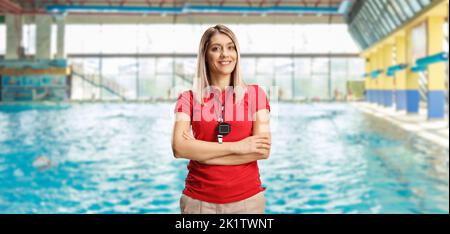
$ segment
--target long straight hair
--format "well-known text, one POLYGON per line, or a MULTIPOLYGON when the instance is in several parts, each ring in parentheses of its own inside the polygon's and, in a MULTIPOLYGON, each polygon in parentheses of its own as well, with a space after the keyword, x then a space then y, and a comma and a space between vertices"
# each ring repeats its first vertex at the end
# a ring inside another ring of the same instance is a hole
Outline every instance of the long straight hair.
POLYGON ((247 88, 247 86, 244 82, 241 76, 240 67, 240 50, 239 45, 237 39, 235 35, 230 29, 223 25, 217 25, 207 29, 204 33, 202 37, 200 42, 199 51, 197 57, 197 66, 196 75, 193 82, 193 91, 194 97, 199 103, 204 104, 204 99, 208 94, 212 90, 209 90, 211 83, 211 79, 208 66, 206 62, 207 51, 209 46, 211 37, 216 34, 221 33, 227 35, 231 39, 235 46, 237 54, 237 59, 235 67, 231 75, 231 81, 236 98, 235 99, 235 104, 240 103, 244 96, 247 88))

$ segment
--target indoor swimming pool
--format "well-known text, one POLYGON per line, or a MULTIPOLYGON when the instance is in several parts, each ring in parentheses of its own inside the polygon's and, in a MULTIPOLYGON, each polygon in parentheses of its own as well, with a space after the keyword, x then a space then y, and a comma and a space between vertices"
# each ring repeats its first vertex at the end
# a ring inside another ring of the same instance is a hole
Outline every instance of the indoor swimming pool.
MULTIPOLYGON (((36 104, 0 105, 0 213, 179 213, 179 201, 187 172, 187 160, 174 160, 170 149, 174 104, 165 103, 153 104, 129 103, 95 103, 67 104, 36 104), (40 156, 48 157, 52 162, 51 167, 43 170, 33 167, 33 160, 40 156)), ((401 130, 383 121, 364 114, 350 105, 337 103, 307 104, 280 103, 272 106, 272 153, 269 160, 259 162, 262 183, 266 189, 266 213, 449 213, 449 152, 401 130)))

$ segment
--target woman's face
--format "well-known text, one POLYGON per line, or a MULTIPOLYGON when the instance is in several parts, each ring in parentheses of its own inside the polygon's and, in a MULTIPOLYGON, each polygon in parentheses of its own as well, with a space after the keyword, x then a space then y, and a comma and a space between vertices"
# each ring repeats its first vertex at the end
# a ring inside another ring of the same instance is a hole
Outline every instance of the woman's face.
POLYGON ((212 74, 230 75, 234 70, 236 65, 237 53, 236 48, 234 44, 230 38, 226 34, 219 33, 211 37, 209 46, 207 49, 207 59, 209 70, 212 74))

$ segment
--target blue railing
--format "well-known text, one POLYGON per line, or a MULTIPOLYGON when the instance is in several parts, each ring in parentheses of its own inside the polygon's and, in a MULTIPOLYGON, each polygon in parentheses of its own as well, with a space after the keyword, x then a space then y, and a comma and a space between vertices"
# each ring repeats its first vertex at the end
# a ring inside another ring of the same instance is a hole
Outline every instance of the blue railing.
POLYGON ((442 52, 437 54, 421 58, 417 60, 416 61, 416 65, 413 67, 411 69, 412 72, 417 73, 426 71, 427 67, 432 64, 437 63, 448 61, 449 57, 449 54, 446 52, 442 52))
POLYGON ((387 76, 390 77, 391 77, 395 76, 395 73, 399 71, 405 70, 408 66, 407 64, 399 64, 397 65, 396 65, 389 67, 386 73, 387 76))
POLYGON ((378 77, 383 71, 382 69, 378 69, 380 70, 375 70, 371 72, 371 76, 373 79, 377 79, 378 77))

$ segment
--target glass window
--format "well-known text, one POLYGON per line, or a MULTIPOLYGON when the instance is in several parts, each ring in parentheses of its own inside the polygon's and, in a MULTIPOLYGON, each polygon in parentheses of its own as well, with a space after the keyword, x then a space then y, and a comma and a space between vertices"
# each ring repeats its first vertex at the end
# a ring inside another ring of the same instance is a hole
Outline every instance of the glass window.
POLYGON ((4 24, 0 24, 0 54, 2 54, 2 55, 6 53, 6 26, 4 24))
POLYGON ((178 53, 197 53, 199 44, 203 31, 203 27, 200 25, 174 25, 167 28, 161 28, 160 30, 162 35, 169 33, 173 35, 170 39, 166 36, 156 37, 155 33, 151 27, 152 26, 146 26, 147 30, 146 33, 147 37, 151 38, 153 46, 147 49, 146 52, 151 52, 156 49, 161 52, 172 51, 178 53), (160 43, 165 41, 164 38, 169 39, 168 43, 160 43), (183 41, 178 39, 183 38, 183 41), (155 48, 160 47, 162 48, 155 48))
POLYGON ((196 70, 196 59, 194 58, 176 58, 175 61, 175 66, 174 83, 172 89, 171 97, 176 99, 181 92, 192 88, 193 84, 193 80, 195 76, 196 70))
POLYGON ((409 18, 413 17, 414 13, 412 9, 411 10, 411 6, 407 3, 410 1, 399 1, 397 2, 401 5, 401 9, 403 9, 404 10, 406 14, 408 19, 411 19, 409 18))
POLYGON ((385 36, 389 33, 389 30, 385 24, 381 23, 381 9, 377 2, 378 1, 366 1, 366 3, 373 13, 375 17, 376 21, 370 26, 374 26, 378 28, 379 28, 382 33, 382 37, 378 38, 378 40, 385 36))
POLYGON ((389 2, 392 6, 393 8, 396 12, 401 21, 404 22, 407 20, 407 16, 403 8, 399 5, 398 1, 389 1, 389 2))
MULTIPOLYGON (((195 74, 197 60, 196 56, 201 35, 211 25, 141 25, 130 25, 126 31, 128 35, 124 36, 131 43, 123 48, 110 48, 121 43, 122 37, 115 37, 115 33, 123 33, 104 25, 67 25, 67 40, 68 54, 79 53, 98 54, 102 53, 109 54, 115 53, 146 54, 139 58, 133 56, 129 58, 91 58, 76 59, 83 62, 86 69, 106 86, 114 90, 120 90, 128 99, 159 99, 176 98, 176 88, 192 88, 192 79, 195 74), (169 55, 174 52, 190 54, 193 56, 185 56, 169 55), (101 40, 90 35, 100 35, 101 40), (158 53, 166 53, 170 56, 162 56, 158 53), (110 40, 104 44, 102 40, 110 40)), ((337 76, 348 77, 338 68, 330 71, 329 57, 308 57, 308 53, 358 53, 360 50, 351 35, 365 47, 377 40, 381 31, 371 28, 375 21, 374 15, 368 9, 364 12, 349 30, 347 24, 299 25, 277 25, 276 36, 272 36, 271 25, 227 25, 235 31, 242 49, 241 73, 245 82, 249 84, 258 84, 265 87, 267 93, 271 86, 278 85, 283 98, 287 99, 304 96, 310 98, 315 97, 324 98, 329 96, 330 77, 337 76), (283 57, 252 56, 248 53, 256 54, 267 53, 295 53, 303 56, 283 57), (279 51, 274 51, 275 45, 283 44, 283 49, 279 51), (340 41, 339 46, 335 46, 336 41, 340 41)), ((99 91, 85 84, 83 97, 88 98, 99 91)), ((102 89, 100 98, 107 99, 118 99, 111 93, 102 89)))
MULTIPOLYGON (((363 8, 359 14, 362 18, 363 22, 365 22, 367 24, 372 24, 371 18, 369 18, 365 10, 368 8, 364 8, 364 10, 363 8)), ((372 31, 368 31, 368 35, 372 38, 370 39, 374 41, 378 38, 375 33, 375 30, 370 30, 372 31)))
POLYGON ((294 94, 296 99, 308 99, 314 95, 314 93, 312 89, 312 77, 310 76, 296 76, 295 79, 295 94, 294 94))
POLYGON ((102 25, 100 29, 101 30, 100 34, 101 42, 101 51, 104 53, 138 53, 137 38, 137 25, 102 25), (121 42, 125 42, 127 43, 119 43, 121 42), (120 45, 119 47, 118 42, 120 45))
MULTIPOLYGON (((66 40, 67 44, 66 46, 67 50, 67 54, 71 54, 78 53, 76 54, 85 53, 101 53, 102 43, 103 37, 101 36, 101 25, 66 25, 66 40), (99 35, 96 37, 92 37, 91 35, 99 35)), ((110 38, 109 41, 115 41, 110 38)))
MULTIPOLYGON (((263 74, 259 74, 257 75, 256 76, 256 82, 253 83, 253 84, 257 84, 261 86, 265 91, 267 94, 271 86, 273 86, 274 82, 274 77, 273 75, 263 74)), ((248 84, 252 84, 252 83, 248 83, 248 84)))
MULTIPOLYGON (((67 25, 67 53, 103 53, 107 54, 116 53, 197 53, 200 40, 203 33, 209 25, 169 25, 165 24, 145 25, 141 24, 135 25, 111 25, 67 25), (125 40, 128 43, 120 43, 125 40)), ((234 25, 226 25, 235 30, 240 45, 242 54, 249 53, 327 53, 332 52, 336 49, 356 53, 360 50, 351 38, 348 33, 346 24, 323 24, 301 25, 234 25), (331 46, 336 37, 343 38, 340 48, 331 46), (278 47, 272 46, 275 41, 278 47)))
POLYGON ((317 74, 312 77, 311 90, 310 97, 314 99, 328 99, 330 98, 329 91, 329 76, 327 75, 321 75, 317 74))
POLYGON ((312 67, 311 63, 312 59, 310 58, 296 58, 295 60, 294 58, 295 70, 295 76, 300 77, 300 76, 305 77, 310 76, 312 73, 312 67))
POLYGON ((329 70, 329 58, 313 58, 312 61, 312 70, 313 74, 328 74, 329 70))
POLYGON ((421 4, 422 8, 424 8, 428 6, 431 2, 431 0, 420 0, 419 3, 421 4))
POLYGON ((361 34, 366 41, 370 44, 376 41, 376 38, 371 37, 368 33, 366 29, 361 22, 361 21, 357 20, 359 21, 355 21, 354 26, 361 34))
POLYGON ((348 67, 347 60, 348 59, 342 58, 336 58, 331 60, 331 66, 333 77, 333 78, 337 76, 346 76, 348 67))
POLYGON ((139 63, 139 68, 138 66, 139 72, 138 88, 137 95, 138 99, 148 99, 152 97, 152 91, 151 89, 154 84, 154 81, 156 73, 156 59, 154 58, 140 58, 138 59, 139 63))
POLYGON ((143 100, 147 100, 152 99, 152 89, 153 85, 155 85, 154 79, 139 79, 137 97, 137 99, 143 100))
POLYGON ((268 74, 273 75, 274 73, 274 59, 272 58, 257 58, 256 61, 256 73, 257 75, 262 74, 268 74))
POLYGON ((401 20, 396 12, 393 7, 390 0, 389 2, 388 0, 387 5, 387 9, 394 23, 396 28, 400 26, 402 24, 402 20, 401 20))
POLYGON ((245 77, 254 77, 256 73, 256 62, 255 58, 242 58, 241 56, 241 64, 240 62, 241 68, 241 74, 245 77))
POLYGON ((153 97, 157 99, 158 100, 163 100, 170 99, 172 95, 171 90, 171 89, 173 85, 173 76, 171 75, 156 75, 153 85, 150 89, 153 97))
POLYGON ((371 38, 367 37, 360 28, 360 22, 356 21, 353 21, 350 26, 351 30, 349 31, 353 31, 364 44, 367 45, 371 44, 372 41, 371 38))
POLYGON ((368 44, 356 28, 351 28, 349 31, 350 34, 352 34, 353 38, 357 41, 360 47, 360 49, 367 48, 369 44, 368 44))
POLYGON ((147 76, 154 76, 156 73, 156 59, 154 58, 140 58, 138 59, 139 63, 139 73, 142 78, 144 78, 147 76))
POLYGON ((69 59, 69 63, 73 65, 73 67, 77 74, 82 74, 84 78, 83 79, 77 75, 72 76, 72 83, 71 98, 75 100, 92 99, 104 99, 104 95, 102 94, 102 90, 90 83, 101 84, 100 72, 101 70, 101 60, 97 58, 84 58, 82 59, 69 59))
POLYGON ((109 58, 105 59, 102 59, 101 67, 102 69, 101 77, 103 85, 110 87, 115 90, 121 90, 122 94, 126 97, 130 99, 134 99, 137 95, 136 88, 136 84, 138 77, 137 64, 137 60, 134 58, 109 58))
POLYGON ((276 58, 275 61, 275 66, 276 75, 291 75, 293 72, 293 60, 290 58, 276 58))
POLYGON ((413 8, 414 13, 418 13, 422 8, 420 3, 416 0, 409 0, 408 2, 411 6, 412 10, 413 8))
POLYGON ((257 84, 258 82, 257 78, 257 74, 256 73, 250 76, 251 75, 243 75, 243 79, 246 84, 257 84))
POLYGON ((348 79, 348 59, 344 58, 336 58, 331 60, 331 83, 332 87, 331 88, 333 97, 337 98, 337 96, 342 96, 346 91, 346 83, 348 79))
POLYGON ((278 98, 281 100, 285 100, 292 99, 293 97, 293 82, 293 77, 290 75, 276 74, 275 83, 275 85, 278 90, 278 98))
MULTIPOLYGON (((369 4, 365 4, 363 10, 364 12, 367 16, 368 21, 365 23, 368 25, 376 25, 376 22, 377 18, 369 4)), ((377 40, 382 37, 382 33, 379 28, 380 27, 372 27, 373 29, 374 39, 377 40)))
POLYGON ((378 6, 380 10, 380 21, 387 29, 387 35, 395 29, 395 26, 388 14, 387 10, 386 9, 386 0, 378 0, 380 1, 375 1, 376 5, 378 5, 378 6))
POLYGON ((25 49, 25 54, 30 55, 35 54, 36 52, 36 26, 33 24, 25 24, 27 25, 23 25, 22 31, 23 35, 23 42, 22 42, 25 49))
POLYGON ((364 59, 360 58, 349 58, 348 61, 348 69, 349 67, 348 73, 349 79, 357 80, 360 79, 362 73, 363 74, 365 71, 365 63, 364 59))
POLYGON ((55 57, 56 57, 57 49, 57 26, 55 23, 53 26, 52 24, 51 39, 51 55, 55 57))
POLYGON ((156 73, 159 74, 172 74, 174 68, 173 65, 173 58, 157 58, 156 61, 156 73))
POLYGON ((388 3, 387 5, 387 0, 381 0, 377 3, 379 3, 381 7, 381 20, 385 22, 387 22, 386 23, 388 27, 389 33, 393 31, 396 27, 396 26, 392 18, 392 17, 387 9, 388 3))

